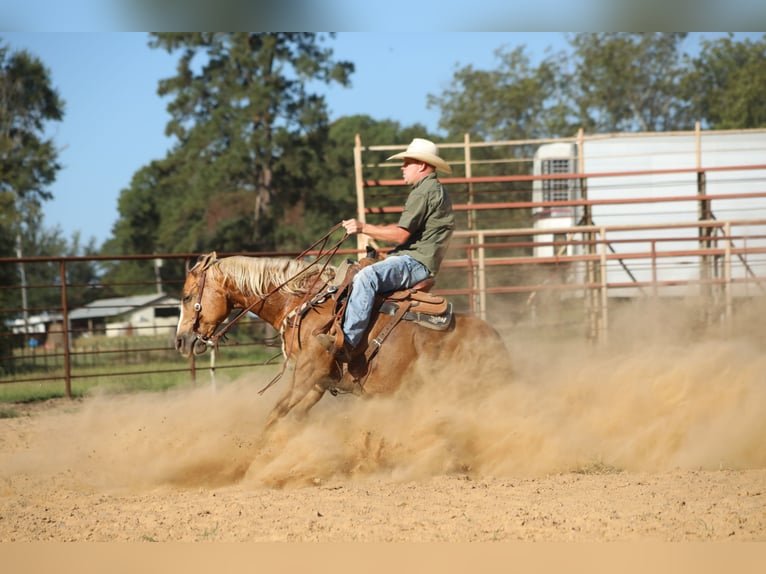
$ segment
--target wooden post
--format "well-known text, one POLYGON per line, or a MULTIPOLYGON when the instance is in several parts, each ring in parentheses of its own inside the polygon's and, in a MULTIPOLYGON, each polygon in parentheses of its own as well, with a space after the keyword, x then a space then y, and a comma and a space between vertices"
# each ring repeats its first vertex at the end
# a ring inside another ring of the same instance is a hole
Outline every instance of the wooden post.
MULTIPOLYGON (((586 291, 585 303, 588 328, 587 336, 592 339, 597 339, 599 330, 598 324, 599 318, 600 297, 596 289, 588 287, 586 291)), ((580 127, 577 138, 577 169, 580 174, 585 174, 584 155, 584 131, 580 127)), ((597 280, 597 263, 592 257, 586 261, 586 284, 593 286, 597 280)), ((591 230, 582 235, 585 241, 585 253, 590 256, 597 254, 594 240, 595 235, 591 230)), ((588 226, 592 225, 591 205, 585 204, 583 208, 583 216, 579 224, 588 226)), ((587 180, 584 176, 580 180, 581 199, 586 200, 588 196, 587 187, 587 180)))
POLYGON ((724 271, 725 281, 724 285, 725 295, 725 318, 728 328, 732 328, 733 297, 732 288, 732 251, 731 222, 726 222, 725 227, 726 241, 725 245, 724 266, 724 271))
MULTIPOLYGON (((363 174, 361 137, 358 133, 355 135, 354 158, 354 166, 356 186, 357 210, 357 218, 361 223, 366 223, 366 215, 363 174)), ((368 243, 367 236, 361 234, 357 234, 357 248, 360 253, 364 253, 368 243)))
MULTIPOLYGON (((469 179, 472 177, 471 152, 470 141, 470 136, 467 132, 464 136, 464 149, 465 171, 465 177, 469 179)), ((476 230, 476 214, 473 209, 469 209, 467 213, 467 230, 476 230)), ((474 202, 474 189, 473 182, 469 181, 468 184, 468 192, 467 203, 471 206, 474 202)))
MULTIPOLYGON (((697 192, 700 197, 698 204, 698 220, 702 222, 711 221, 712 215, 710 201, 705 199, 706 191, 706 176, 702 165, 701 132, 700 122, 698 120, 695 124, 695 149, 697 176, 697 192)), ((702 288, 703 299, 709 304, 712 293, 715 289, 708 280, 717 275, 712 268, 713 259, 706 252, 700 256, 700 268, 699 272, 702 288)), ((712 247, 712 235, 714 231, 709 225, 700 225, 698 232, 700 249, 705 250, 712 247)))
POLYGON ((485 236, 483 232, 479 232, 478 239, 480 245, 478 250, 479 266, 478 278, 479 282, 479 316, 482 320, 486 320, 486 286, 486 257, 484 245, 485 243, 485 236))
POLYGON ((600 292, 600 311, 598 339, 599 343, 606 343, 608 335, 608 289, 607 266, 607 246, 606 229, 602 227, 599 229, 600 245, 600 281, 601 285, 600 292))
MULTIPOLYGON (((474 184, 470 180, 472 176, 471 151, 470 142, 470 134, 464 133, 464 149, 465 175, 469 180, 467 186, 467 204, 471 207, 474 203, 474 184)), ((475 307, 475 301, 477 297, 476 290, 478 290, 479 306, 479 312, 483 314, 484 310, 483 302, 480 300, 484 294, 482 287, 479 282, 483 273, 482 268, 477 275, 472 275, 472 281, 469 286, 474 291, 471 297, 471 307, 475 307)), ((470 231, 476 231, 476 211, 472 209, 467 209, 467 229, 470 231)), ((469 251, 474 249, 477 242, 483 243, 483 241, 478 239, 474 234, 470 234, 469 241, 470 247, 469 251)), ((478 255, 481 263, 483 256, 483 252, 478 255)))

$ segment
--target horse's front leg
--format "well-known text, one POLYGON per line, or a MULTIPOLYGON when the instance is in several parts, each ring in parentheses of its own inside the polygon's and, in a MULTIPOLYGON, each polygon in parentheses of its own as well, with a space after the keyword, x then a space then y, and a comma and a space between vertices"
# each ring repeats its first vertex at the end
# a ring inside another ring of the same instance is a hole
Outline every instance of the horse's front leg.
POLYGON ((320 400, 332 382, 337 380, 339 376, 338 368, 334 361, 318 343, 311 340, 308 345, 289 359, 290 363, 285 372, 289 380, 288 389, 272 410, 266 422, 267 429, 289 413, 302 417, 320 400))
POLYGON ((266 429, 270 428, 277 420, 283 416, 290 410, 289 406, 290 398, 292 394, 295 383, 295 364, 296 362, 295 355, 285 359, 285 364, 281 378, 281 380, 287 384, 287 390, 276 403, 269 414, 265 425, 266 429))

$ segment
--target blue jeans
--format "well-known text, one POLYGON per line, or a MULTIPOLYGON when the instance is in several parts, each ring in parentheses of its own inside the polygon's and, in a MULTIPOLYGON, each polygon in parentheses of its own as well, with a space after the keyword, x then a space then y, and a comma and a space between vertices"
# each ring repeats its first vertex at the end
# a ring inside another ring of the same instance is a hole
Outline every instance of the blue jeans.
POLYGON ((385 293, 408 288, 429 277, 430 273, 429 269, 424 265, 408 255, 391 256, 361 269, 353 278, 352 291, 346 308, 343 327, 346 342, 352 347, 358 346, 369 323, 376 294, 385 293))

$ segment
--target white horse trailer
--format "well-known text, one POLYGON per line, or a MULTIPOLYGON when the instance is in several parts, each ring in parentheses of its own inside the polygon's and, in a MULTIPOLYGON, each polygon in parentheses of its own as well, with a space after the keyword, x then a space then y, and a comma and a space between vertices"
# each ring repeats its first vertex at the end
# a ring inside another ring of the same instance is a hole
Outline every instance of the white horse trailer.
POLYGON ((671 295, 693 295, 724 278, 741 295, 763 292, 757 277, 766 278, 766 130, 727 132, 706 131, 594 136, 571 142, 557 142, 539 146, 534 158, 534 175, 547 177, 533 181, 534 227, 542 232, 535 236, 534 257, 570 261, 570 281, 586 282, 586 264, 580 256, 601 254, 605 275, 598 273, 610 296, 630 297, 649 292, 671 295), (729 256, 727 260, 720 254, 725 250, 729 256))

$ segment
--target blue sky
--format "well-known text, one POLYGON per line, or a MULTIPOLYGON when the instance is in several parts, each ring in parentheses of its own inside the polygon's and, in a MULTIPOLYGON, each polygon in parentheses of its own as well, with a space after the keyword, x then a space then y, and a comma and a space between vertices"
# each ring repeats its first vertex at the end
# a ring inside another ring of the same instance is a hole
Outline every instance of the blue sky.
MULTIPOLYGON (((156 94, 159 79, 174 75, 176 57, 147 46, 148 34, 141 32, 0 32, 0 38, 14 50, 26 49, 41 59, 50 70, 53 83, 66 103, 65 118, 55 127, 54 140, 61 150, 60 158, 63 167, 51 189, 55 199, 45 204, 45 227, 59 226, 67 239, 78 230, 84 242, 94 237, 99 244, 107 239, 117 218, 117 200, 121 191, 129 186, 133 174, 152 160, 162 158, 172 143, 164 134, 167 102, 156 94)), ((406 125, 419 122, 437 134, 438 110, 426 108, 428 94, 438 94, 450 84, 456 67, 470 66, 488 70, 498 63, 493 52, 499 48, 508 50, 522 44, 533 62, 545 56, 549 49, 558 50, 567 48, 566 34, 562 32, 461 32, 392 33, 373 32, 340 33, 330 43, 337 59, 353 61, 356 66, 350 89, 333 88, 326 91, 332 118, 355 114, 367 114, 379 120, 391 119, 406 125)), ((699 41, 696 36, 687 40, 690 48, 699 41)))

